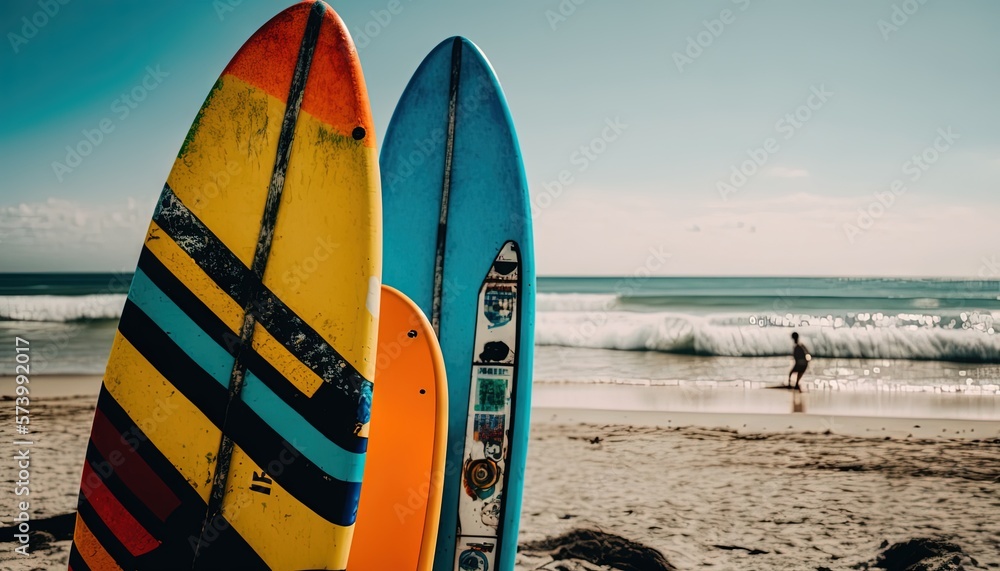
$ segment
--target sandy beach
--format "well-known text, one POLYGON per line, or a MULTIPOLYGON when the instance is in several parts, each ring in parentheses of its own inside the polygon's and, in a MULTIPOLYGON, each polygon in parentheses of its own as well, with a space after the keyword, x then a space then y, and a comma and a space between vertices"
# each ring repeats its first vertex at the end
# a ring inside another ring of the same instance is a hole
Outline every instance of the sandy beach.
MULTIPOLYGON (((937 540, 916 546, 929 553, 944 545, 944 555, 926 556, 923 567, 880 567, 895 569, 1000 569, 1000 531, 995 522, 1000 509, 1000 425, 997 421, 863 416, 812 414, 646 410, 589 410, 573 406, 569 395, 556 407, 549 387, 541 392, 534 411, 518 562, 518 570, 632 569, 865 569, 894 545, 916 539, 937 540), (663 555, 643 559, 646 547, 663 555)), ((9 528, 0 537, 0 566, 14 570, 65 568, 69 543, 65 523, 75 507, 78 480, 100 378, 40 377, 33 380, 31 512, 34 529, 48 529, 32 534, 30 557, 14 554, 9 528)), ((3 472, 3 523, 9 526, 15 477, 8 459, 3 472)), ((0 408, 0 423, 9 431, 14 403, 5 397, 0 408)), ((0 385, 9 396, 11 378, 2 378, 0 385)))
MULTIPOLYGON (((998 507, 997 477, 1000 472, 1000 425, 990 423, 839 417, 801 429, 814 420, 807 416, 747 415, 635 414, 545 409, 535 411, 523 526, 522 543, 580 528, 601 529, 660 550, 677 569, 845 569, 874 560, 883 542, 896 543, 915 538, 942 538, 955 542, 987 568, 1000 566, 1000 532, 995 524, 998 507)), ((545 560, 524 552, 521 562, 524 569, 544 568, 545 560)))
POLYGON ((0 201, 0 571, 118 569, 438 571, 1000 571, 1000 115, 997 111, 1000 0, 622 2, 574 0, 483 2, 344 1, 74 2, 67 0, 0 0, 6 34, 0 201))

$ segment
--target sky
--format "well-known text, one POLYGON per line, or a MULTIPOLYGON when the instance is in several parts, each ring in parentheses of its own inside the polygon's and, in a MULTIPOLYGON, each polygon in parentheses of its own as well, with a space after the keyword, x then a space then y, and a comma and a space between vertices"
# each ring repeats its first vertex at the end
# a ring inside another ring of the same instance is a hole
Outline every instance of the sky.
MULTIPOLYGON (((425 54, 446 37, 462 34, 478 44, 491 61, 503 85, 518 132, 532 198, 539 275, 903 276, 1000 278, 1000 117, 995 108, 1000 85, 1000 3, 990 0, 854 0, 826 1, 778 0, 634 1, 564 0, 375 0, 331 2, 354 36, 366 76, 379 141, 405 84, 425 54)), ((225 64, 254 31, 290 3, 273 0, 86 3, 79 0, 12 0, 0 3, 0 79, 0 271, 127 271, 133 268, 155 202, 190 123, 225 64), (67 158, 67 146, 82 146, 88 156, 67 158)))

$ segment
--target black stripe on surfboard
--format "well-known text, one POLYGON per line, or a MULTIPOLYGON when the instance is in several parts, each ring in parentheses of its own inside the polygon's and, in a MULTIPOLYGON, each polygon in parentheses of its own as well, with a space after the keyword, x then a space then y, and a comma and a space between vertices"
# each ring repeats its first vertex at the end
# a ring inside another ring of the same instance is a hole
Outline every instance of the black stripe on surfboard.
MULTIPOLYGON (((196 536, 200 529, 205 504, 199 498, 182 504, 162 522, 155 514, 122 480, 115 469, 119 464, 106 458, 93 445, 88 448, 86 459, 95 475, 109 492, 139 524, 145 530, 162 544, 158 551, 158 560, 171 561, 175 568, 185 567, 190 563, 192 552, 188 539, 196 536)), ((82 486, 96 487, 97 481, 84 481, 82 486)), ((244 544, 244 551, 250 548, 244 544)))
MULTIPOLYGON (((112 495, 118 500, 129 514, 152 536, 162 542, 168 531, 165 526, 153 513, 117 476, 112 463, 99 452, 95 446, 91 443, 86 452, 85 460, 90 466, 93 473, 108 491, 112 495)), ((96 487, 99 482, 91 481, 83 481, 82 487, 96 487)))
POLYGON ((199 511, 203 512, 205 504, 199 495, 177 468, 160 451, 111 394, 102 387, 97 407, 103 413, 120 437, 157 475, 181 502, 180 510, 199 511))
POLYGON ((130 301, 126 301, 119 327, 120 332, 164 378, 221 430, 225 419, 225 433, 237 445, 280 486, 323 519, 340 526, 351 526, 356 518, 356 510, 361 484, 342 481, 332 477, 311 461, 291 443, 282 438, 240 399, 232 400, 229 404, 227 418, 225 408, 228 392, 193 360, 139 308, 130 301))
MULTIPOLYGON (((315 2, 310 11, 301 43, 286 103, 286 107, 277 145, 277 152, 267 195, 256 248, 251 269, 256 279, 250 283, 251 290, 249 304, 244 305, 244 319, 240 334, 241 338, 241 348, 235 359, 229 382, 229 397, 206 516, 202 535, 221 515, 229 474, 234 444, 228 433, 229 411, 239 401, 246 373, 246 365, 242 356, 243 347, 250 347, 257 315, 249 306, 256 301, 257 291, 261 286, 264 272, 270 253, 281 197, 284 187, 292 143, 307 80, 326 7, 324 2, 315 2)), ((198 566, 198 557, 200 549, 196 548, 194 565, 198 566)))
MULTIPOLYGON (((162 568, 182 569, 190 566, 203 521, 206 504, 177 468, 158 450, 145 433, 138 427, 112 395, 103 388, 97 406, 121 437, 180 500, 181 504, 167 519, 163 526, 170 531, 163 536, 163 545, 149 555, 165 562, 162 568)), ((213 548, 203 555, 208 556, 214 553, 224 554, 234 567, 223 565, 217 568, 266 569, 266 565, 249 544, 228 524, 215 529, 215 534, 209 543, 213 548)), ((124 502, 122 496, 115 495, 128 510, 129 505, 124 502)))
MULTIPOLYGON (((173 571, 186 568, 190 565, 192 550, 191 545, 197 540, 197 536, 191 535, 172 545, 164 543, 147 553, 134 556, 119 540, 86 498, 81 497, 78 506, 78 514, 99 544, 122 569, 163 570, 173 571)), ((234 544, 233 539, 246 546, 228 521, 222 521, 215 530, 219 532, 203 543, 203 554, 198 564, 211 564, 213 569, 269 570, 269 566, 251 550, 233 550, 234 544)))
POLYGON ((90 567, 86 563, 76 546, 75 541, 74 541, 71 546, 70 554, 68 562, 69 571, 90 571, 90 567))
POLYGON ((165 184, 152 219, 205 273, 214 282, 240 306, 245 307, 249 300, 250 285, 252 281, 250 271, 236 255, 226 247, 220 239, 180 201, 169 184, 165 184))
POLYGON ((447 224, 451 187, 451 181, 458 98, 461 70, 462 48, 462 41, 460 37, 455 37, 452 46, 451 66, 444 166, 444 173, 442 187, 435 258, 431 319, 431 323, 436 335, 440 336, 440 323, 441 319, 445 248, 447 233, 447 224))
MULTIPOLYGON (((329 440, 349 452, 362 453, 367 450, 367 439, 357 436, 354 431, 357 414, 357 399, 347 398, 328 383, 322 383, 311 397, 303 393, 273 366, 251 348, 244 348, 242 354, 248 370, 252 372, 279 397, 329 440)), ((139 260, 138 267, 146 276, 210 337, 235 357, 237 352, 239 339, 223 321, 195 295, 147 248, 143 248, 139 260)))
POLYGON ((259 323, 294 356, 323 380, 326 387, 344 395, 347 401, 356 405, 361 387, 366 381, 356 368, 345 359, 316 331, 282 302, 280 298, 263 285, 225 244, 179 200, 169 186, 165 186, 154 220, 196 263, 217 285, 243 307, 248 305, 247 284, 256 282, 258 286, 256 301, 251 307, 259 323))
MULTIPOLYGON (((159 549, 161 556, 186 568, 190 563, 193 552, 186 539, 199 533, 205 507, 205 503, 175 466, 163 456, 155 446, 108 391, 103 386, 96 409, 107 421, 112 431, 111 435, 100 435, 106 439, 117 437, 124 450, 131 450, 110 459, 104 458, 93 441, 88 448, 86 458, 94 472, 125 509, 152 535, 165 544, 159 549), (162 523, 127 487, 118 476, 118 468, 134 460, 143 461, 162 483, 180 502, 162 523), (171 538, 180 535, 181 544, 174 543, 171 538)), ((86 480, 81 483, 81 488, 96 484, 86 480)))
POLYGON ((114 561, 124 569, 139 569, 136 557, 131 554, 105 523, 86 497, 81 494, 77 506, 78 514, 97 541, 114 561))

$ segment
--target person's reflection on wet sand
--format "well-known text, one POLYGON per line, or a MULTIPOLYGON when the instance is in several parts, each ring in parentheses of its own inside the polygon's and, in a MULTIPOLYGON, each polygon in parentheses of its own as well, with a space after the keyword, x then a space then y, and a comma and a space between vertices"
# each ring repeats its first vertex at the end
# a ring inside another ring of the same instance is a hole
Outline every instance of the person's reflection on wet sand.
POLYGON ((799 391, 793 391, 792 397, 793 397, 792 413, 805 413, 805 406, 803 394, 799 391))

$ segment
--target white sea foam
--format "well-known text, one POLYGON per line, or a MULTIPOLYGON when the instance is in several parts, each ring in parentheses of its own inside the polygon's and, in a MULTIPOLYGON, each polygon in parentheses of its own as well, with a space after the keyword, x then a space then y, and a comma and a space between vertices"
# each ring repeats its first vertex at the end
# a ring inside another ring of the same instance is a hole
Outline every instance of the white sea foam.
POLYGON ((120 318, 126 298, 126 294, 96 294, 77 296, 51 296, 47 295, 31 296, 0 296, 0 321, 72 322, 76 321, 111 320, 120 318))
MULTIPOLYGON (((805 391, 829 391, 867 393, 945 393, 975 395, 1000 395, 1000 384, 976 384, 943 382, 924 384, 909 384, 905 381, 875 383, 863 379, 807 379, 800 382, 805 391)), ((674 387, 691 390, 716 389, 738 389, 751 390, 773 388, 774 382, 747 380, 717 381, 671 379, 606 377, 602 378, 573 379, 569 378, 535 378, 533 383, 551 385, 579 385, 584 384, 638 386, 651 387, 674 387)))
POLYGON ((604 311, 614 308, 619 300, 618 296, 613 294, 568 294, 538 293, 536 299, 536 307, 539 312, 556 311, 604 311))
MULTIPOLYGON (((626 350, 642 350, 722 356, 786 356, 790 350, 790 327, 741 325, 724 316, 706 317, 664 312, 642 313, 615 311, 543 311, 537 315, 536 344, 626 350)), ((1000 362, 1000 334, 974 329, 905 325, 874 326, 870 323, 853 326, 807 325, 795 327, 812 354, 825 357, 919 359, 989 363, 1000 362)))

